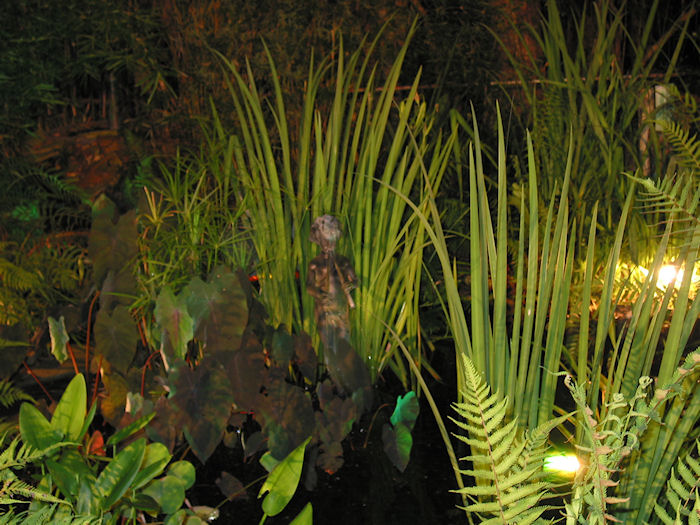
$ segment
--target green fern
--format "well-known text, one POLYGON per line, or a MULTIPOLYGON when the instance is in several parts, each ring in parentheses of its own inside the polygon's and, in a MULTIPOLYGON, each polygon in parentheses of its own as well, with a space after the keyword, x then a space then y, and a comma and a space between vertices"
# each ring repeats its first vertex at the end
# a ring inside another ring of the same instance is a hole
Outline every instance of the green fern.
MULTIPOLYGON (((35 450, 27 444, 20 445, 20 437, 15 437, 0 454, 0 504, 28 503, 27 499, 18 499, 18 497, 54 503, 62 503, 63 501, 48 493, 39 490, 16 476, 13 470, 22 470, 66 444, 59 443, 42 450, 35 450)), ((5 443, 6 435, 0 439, 0 447, 5 443)))
POLYGON ((467 512, 479 514, 482 524, 510 523, 527 524, 535 522, 549 506, 537 505, 548 493, 549 482, 542 481, 542 451, 545 439, 541 430, 523 438, 517 436, 517 419, 504 423, 508 405, 508 398, 500 399, 498 394, 490 394, 490 388, 468 358, 464 357, 465 383, 466 390, 461 393, 465 402, 453 404, 453 407, 462 420, 451 419, 468 434, 455 436, 471 447, 472 455, 461 459, 472 462, 473 469, 461 470, 462 474, 474 477, 478 485, 454 491, 479 500, 462 508, 467 512))
MULTIPOLYGON (((40 277, 36 273, 21 266, 4 257, 0 257, 0 279, 5 287, 22 292, 32 290, 38 287, 41 282, 40 277)), ((0 253, 5 252, 13 252, 19 248, 14 243, 5 242, 0 244, 0 253)))
MULTIPOLYGON (((665 175, 658 180, 629 176, 643 188, 640 194, 641 206, 667 216, 675 223, 690 223, 690 229, 700 224, 700 142, 696 133, 691 135, 690 127, 680 122, 664 119, 653 121, 672 148, 673 154, 665 175)), ((692 110, 697 116, 697 107, 692 110)))
POLYGON ((655 121, 662 133, 673 149, 675 159, 680 169, 698 174, 700 173, 700 142, 697 138, 696 134, 691 135, 690 129, 684 128, 683 124, 678 122, 662 119, 655 121))
MULTIPOLYGON (((671 470, 671 474, 666 485, 666 499, 671 512, 676 514, 674 520, 662 504, 655 504, 654 509, 656 514, 663 523, 670 525, 677 523, 693 523, 697 523, 700 516, 697 511, 699 510, 698 491, 700 487, 700 461, 689 454, 684 458, 679 457, 676 464, 676 468, 671 470)), ((700 442, 696 441, 697 450, 700 456, 700 442)))
MULTIPOLYGON (((0 382, 0 403, 4 408, 8 408, 16 403, 20 401, 27 401, 34 402, 34 400, 31 396, 15 385, 10 380, 6 379, 1 381, 0 382)), ((2 346, 2 341, 0 341, 0 349, 2 346)))
POLYGON ((74 516, 69 507, 57 504, 24 511, 16 514, 12 507, 7 513, 0 513, 0 525, 55 525, 60 523, 62 525, 100 525, 105 521, 100 517, 88 517, 74 516))

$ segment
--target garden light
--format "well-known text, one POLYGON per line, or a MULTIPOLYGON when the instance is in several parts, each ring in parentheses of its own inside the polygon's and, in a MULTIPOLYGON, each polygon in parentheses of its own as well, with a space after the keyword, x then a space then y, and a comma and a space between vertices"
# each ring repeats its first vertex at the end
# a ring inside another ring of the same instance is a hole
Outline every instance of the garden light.
POLYGON ((553 471, 562 474, 573 474, 577 472, 581 465, 576 455, 572 454, 558 454, 556 455, 552 455, 547 457, 544 462, 544 469, 547 471, 553 471))
MULTIPOLYGON (((675 281, 674 287, 679 289, 683 280, 684 270, 677 265, 673 264, 665 264, 659 268, 656 285, 662 291, 666 290, 671 283, 675 281)), ((697 287, 700 283, 700 265, 696 264, 691 279, 691 287, 697 287)), ((650 272, 648 269, 640 266, 639 269, 644 276, 648 276, 650 272)))
POLYGON ((682 280, 683 276, 683 271, 676 266, 671 264, 669 265, 665 265, 660 268, 657 282, 657 286, 661 287, 666 288, 676 279, 676 286, 679 286, 682 280))

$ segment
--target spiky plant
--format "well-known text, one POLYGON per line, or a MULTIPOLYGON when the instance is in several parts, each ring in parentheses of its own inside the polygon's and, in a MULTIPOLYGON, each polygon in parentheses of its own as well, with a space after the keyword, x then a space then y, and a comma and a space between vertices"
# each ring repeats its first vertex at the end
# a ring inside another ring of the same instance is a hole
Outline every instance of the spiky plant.
MULTIPOLYGON (((384 326, 390 326, 403 337, 418 334, 419 286, 425 235, 423 224, 410 214, 407 204, 390 187, 425 204, 426 185, 436 190, 446 169, 455 133, 444 136, 433 127, 433 117, 418 93, 418 76, 405 97, 399 98, 396 90, 407 45, 403 46, 384 82, 380 86, 369 54, 363 59, 361 49, 347 57, 341 43, 336 61, 311 62, 297 141, 292 138, 288 120, 288 109, 277 77, 274 62, 270 56, 272 93, 266 96, 259 88, 250 66, 243 74, 222 57, 231 74, 231 92, 235 110, 236 126, 231 134, 215 121, 216 131, 230 161, 231 185, 235 184, 240 196, 237 204, 245 210, 241 222, 248 232, 256 254, 260 296, 274 322, 313 333, 313 302, 298 279, 304 284, 308 265, 315 254, 308 235, 312 221, 322 214, 336 215, 345 232, 336 250, 350 258, 360 282, 354 293, 357 308, 351 315, 351 338, 354 347, 365 360, 374 378, 386 365, 393 367, 404 382, 408 375, 384 326), (330 82, 333 100, 327 106, 318 101, 318 91, 330 82)), ((416 339, 407 341, 416 362, 423 362, 416 339)), ((376 39, 370 46, 370 51, 379 43, 376 39)))

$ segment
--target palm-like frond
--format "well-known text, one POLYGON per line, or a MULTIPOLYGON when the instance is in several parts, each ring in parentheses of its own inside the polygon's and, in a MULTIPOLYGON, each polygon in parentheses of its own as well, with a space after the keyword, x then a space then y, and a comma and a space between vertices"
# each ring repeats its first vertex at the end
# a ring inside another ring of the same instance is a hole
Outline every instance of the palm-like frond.
MULTIPOLYGON (((689 453, 685 458, 680 457, 671 473, 666 485, 666 499, 668 503, 668 510, 663 505, 655 504, 654 509, 657 516, 664 524, 669 525, 677 523, 697 523, 700 518, 699 510, 700 500, 697 493, 700 489, 700 460, 689 453), (675 514, 675 519, 670 516, 675 514)), ((696 442, 697 452, 700 453, 700 442, 696 442)))
POLYGON ((464 402, 452 405, 462 420, 451 419, 467 434, 455 436, 470 446, 472 454, 461 459, 472 462, 474 468, 460 471, 476 479, 477 486, 463 488, 456 492, 480 499, 465 507, 466 511, 481 514, 483 524, 508 523, 530 524, 537 520, 548 507, 538 504, 547 494, 548 483, 541 480, 541 448, 545 442, 536 435, 534 440, 518 436, 516 419, 504 423, 508 406, 508 397, 500 399, 497 394, 490 394, 490 387, 483 379, 471 361, 464 355, 465 380, 462 394, 464 402))

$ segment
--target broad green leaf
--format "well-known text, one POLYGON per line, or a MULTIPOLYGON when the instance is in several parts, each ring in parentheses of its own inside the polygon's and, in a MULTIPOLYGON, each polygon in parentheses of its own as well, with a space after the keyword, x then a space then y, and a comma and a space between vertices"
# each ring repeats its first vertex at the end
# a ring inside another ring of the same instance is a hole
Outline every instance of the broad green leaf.
POLYGON ((54 444, 59 443, 62 439, 62 433, 52 428, 50 423, 38 409, 33 405, 29 403, 23 403, 20 408, 19 419, 20 434, 24 442, 38 450, 43 450, 54 444))
POLYGON ((53 317, 49 316, 48 320, 51 344, 51 352, 58 361, 62 364, 68 357, 67 344, 69 340, 69 337, 66 330, 64 317, 60 316, 59 320, 54 319, 53 317))
POLYGON ((169 338, 176 356, 182 360, 186 356, 187 344, 193 337, 194 322, 192 318, 188 312, 186 303, 182 295, 176 297, 170 287, 165 286, 161 291, 156 301, 154 313, 156 321, 162 328, 169 338))
POLYGON ((54 412, 51 422, 51 428, 62 433, 66 440, 79 442, 82 437, 80 434, 83 428, 83 424, 85 420, 87 396, 85 380, 83 374, 78 374, 71 381, 66 388, 54 412))
POLYGON ((196 473, 193 465, 189 462, 184 460, 173 463, 168 469, 167 474, 174 476, 182 481, 186 491, 194 485, 196 473))
POLYGON ((311 502, 310 501, 294 519, 289 525, 313 525, 313 511, 311 502))
POLYGON ((145 454, 146 442, 143 437, 127 446, 115 456, 97 478, 96 487, 101 499, 100 507, 104 511, 108 511, 125 493, 131 486, 137 475, 145 454))
POLYGON ((97 402, 93 402, 84 420, 78 436, 84 436, 87 432, 89 427, 93 420, 96 413, 97 406, 97 402))
POLYGON ((83 515, 96 515, 99 511, 98 507, 100 497, 97 491, 94 478, 84 477, 80 479, 80 485, 76 508, 77 513, 83 515))
POLYGON ((48 459, 45 462, 54 481, 65 498, 72 500, 76 500, 79 496, 80 483, 82 479, 94 479, 94 474, 82 457, 76 450, 66 450, 60 455, 60 460, 48 459))
POLYGON ((412 430, 419 413, 419 404, 414 391, 410 391, 404 396, 398 396, 396 406, 391 416, 390 420, 392 425, 395 426, 399 423, 403 423, 409 430, 412 430))
POLYGON ((144 428, 155 416, 155 412, 151 413, 141 417, 134 421, 130 424, 116 432, 110 437, 106 443, 107 446, 115 445, 144 428))
POLYGON ((263 500, 262 507, 266 515, 270 516, 274 516, 281 512, 289 502, 297 489, 302 469, 305 449, 311 438, 309 437, 283 460, 280 462, 270 474, 261 488, 258 498, 262 497, 266 493, 268 493, 263 500))
POLYGON ((165 477, 155 480, 148 485, 142 492, 146 495, 154 499, 159 505, 163 513, 168 514, 173 514, 182 506, 185 496, 185 485, 183 481, 172 475, 166 475, 165 477))
POLYGON ((102 307, 98 312, 94 328, 96 347, 97 351, 119 372, 126 374, 136 351, 136 346, 139 339, 138 330, 135 322, 131 316, 128 307, 119 304, 110 313, 102 307))
POLYGON ((266 471, 271 472, 280 464, 280 461, 275 458, 268 450, 260 458, 259 463, 264 467, 266 471))
POLYGON ((150 443, 146 448, 142 464, 139 471, 132 484, 132 489, 135 490, 145 485, 163 472, 165 468, 170 461, 172 457, 166 446, 160 443, 150 443))

